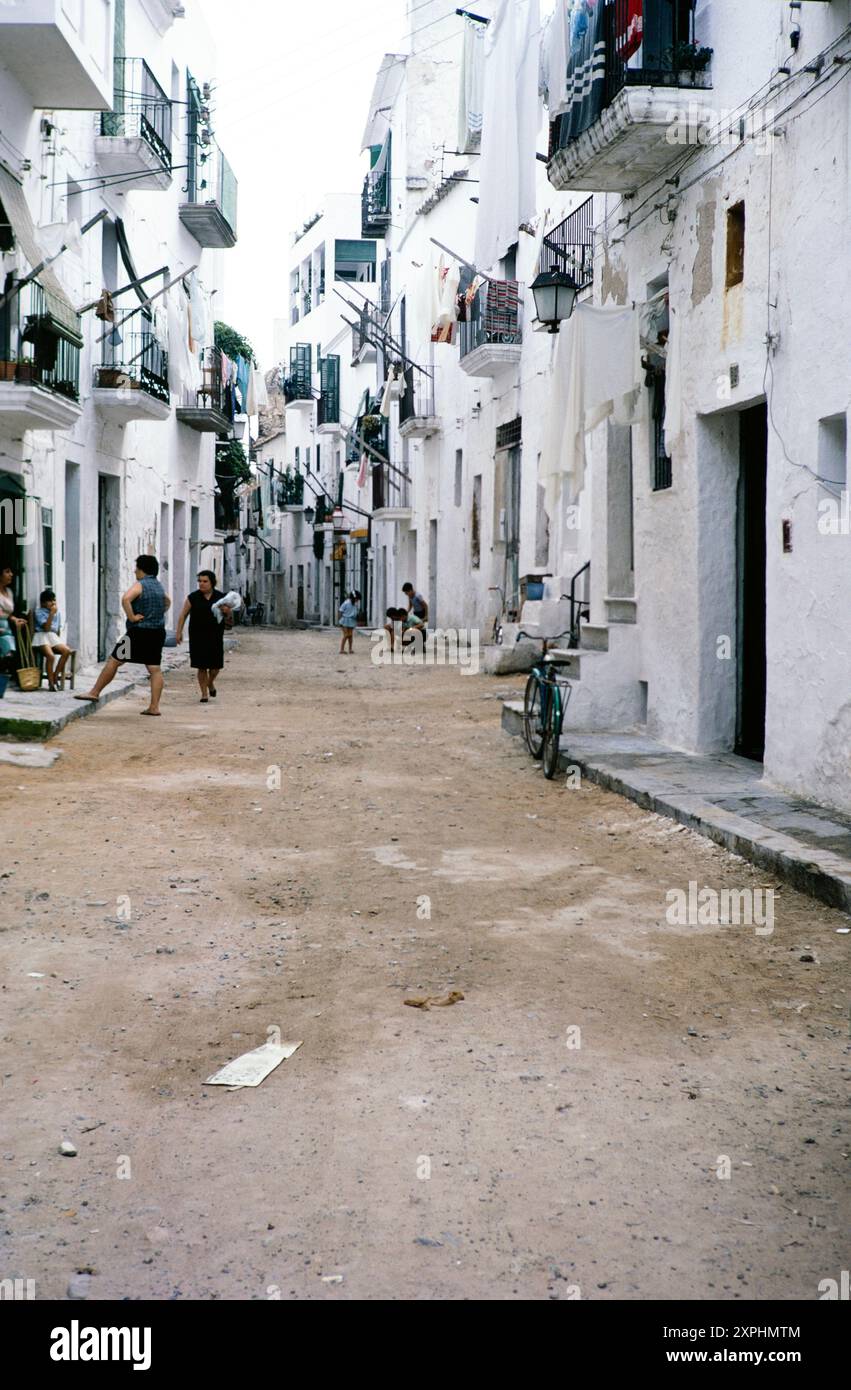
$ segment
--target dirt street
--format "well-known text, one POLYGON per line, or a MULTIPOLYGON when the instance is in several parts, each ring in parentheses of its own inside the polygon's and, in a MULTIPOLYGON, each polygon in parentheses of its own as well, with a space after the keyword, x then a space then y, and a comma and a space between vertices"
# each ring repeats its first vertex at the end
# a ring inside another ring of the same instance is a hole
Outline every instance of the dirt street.
POLYGON ((0 766, 4 816, 0 942, 2 1065, 0 1276, 35 1279, 38 1298, 64 1298, 72 1278, 89 1298, 508 1299, 818 1299, 818 1283, 848 1267, 844 1067, 849 1027, 846 919, 778 884, 773 935, 744 926, 672 926, 666 919, 668 889, 771 887, 770 877, 685 830, 598 789, 546 783, 520 742, 500 731, 500 701, 520 680, 371 665, 367 641, 339 659, 335 634, 245 632, 221 679, 219 700, 203 706, 187 668, 169 677, 161 720, 140 720, 141 692, 117 701, 61 734, 62 759, 49 771, 0 766), (206 1087, 205 1078, 275 1030, 303 1046, 254 1090, 206 1087), (455 1006, 420 1011, 404 999, 462 991, 455 1006))

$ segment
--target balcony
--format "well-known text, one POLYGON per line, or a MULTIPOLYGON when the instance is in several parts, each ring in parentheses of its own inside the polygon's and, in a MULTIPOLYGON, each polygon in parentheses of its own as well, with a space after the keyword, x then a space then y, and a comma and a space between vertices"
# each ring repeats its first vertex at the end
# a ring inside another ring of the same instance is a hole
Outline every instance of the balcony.
POLYGON ((399 418, 399 433, 404 438, 426 439, 438 433, 441 427, 440 421, 436 414, 434 398, 434 383, 432 378, 425 375, 410 365, 404 373, 404 390, 400 399, 399 418))
POLYGON ((278 507, 291 512, 302 512, 304 508, 304 476, 300 473, 288 468, 281 477, 278 485, 276 498, 278 507))
POLYGON ((79 398, 80 348, 83 340, 72 336, 51 314, 51 302, 38 282, 32 282, 0 309, 0 418, 4 425, 16 430, 55 430, 73 426, 82 413, 79 398))
POLYGON ((313 410, 314 397, 312 383, 312 344, 299 343, 292 346, 290 350, 290 362, 289 375, 285 378, 283 386, 286 410, 293 409, 309 413, 313 410))
POLYGON ((586 36, 572 54, 567 85, 577 91, 576 100, 551 123, 549 177, 555 188, 631 193, 682 159, 684 143, 698 140, 698 132, 709 109, 709 49, 701 47, 695 32, 695 0, 643 0, 643 37, 631 32, 629 0, 606 0, 590 19, 586 36), (601 67, 595 57, 601 50, 605 56, 601 67))
POLYGON ((112 102, 112 39, 114 20, 112 3, 91 4, 86 0, 28 0, 22 4, 0 4, 0 50, 4 66, 10 70, 29 94, 35 107, 53 110, 107 110, 112 102))
POLYGON ((112 348, 107 341, 103 364, 94 369, 93 400, 97 409, 114 422, 124 424, 131 420, 165 420, 170 416, 171 410, 168 377, 168 354, 150 330, 144 329, 135 333, 125 334, 122 344, 112 348))
POLYGON ((320 393, 317 408, 317 434, 341 438, 347 433, 340 419, 340 356, 332 355, 319 359, 320 393))
POLYGON ((522 305, 521 287, 517 281, 490 281, 481 286, 468 310, 467 322, 460 322, 460 367, 467 375, 477 377, 493 377, 520 362, 522 347, 522 305))
POLYGON ((172 109, 170 101, 143 59, 116 58, 115 69, 113 111, 101 113, 94 149, 99 170, 108 176, 120 176, 121 192, 137 189, 168 189, 172 180, 172 109))
POLYGON ((371 476, 372 500, 372 521, 411 521, 412 515, 410 479, 399 470, 393 468, 388 464, 379 462, 374 465, 371 476))
POLYGON ((200 360, 201 384, 197 391, 185 393, 182 404, 177 407, 176 414, 178 421, 201 433, 229 434, 231 429, 231 416, 226 406, 222 367, 221 352, 217 347, 203 349, 200 360))
POLYGON ((237 243, 237 181, 226 159, 217 146, 212 144, 202 145, 196 133, 189 143, 188 201, 179 206, 179 218, 202 248, 231 248, 237 243))
POLYGON ((378 154, 376 163, 365 178, 362 193, 362 238, 383 238, 391 221, 390 136, 378 154))

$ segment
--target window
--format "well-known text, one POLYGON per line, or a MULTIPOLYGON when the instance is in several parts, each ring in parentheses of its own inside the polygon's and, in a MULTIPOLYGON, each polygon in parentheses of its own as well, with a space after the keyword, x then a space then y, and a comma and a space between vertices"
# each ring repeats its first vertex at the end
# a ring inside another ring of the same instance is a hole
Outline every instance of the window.
POLYGON ((455 460, 454 499, 454 505, 459 508, 462 503, 463 479, 463 451, 457 448, 455 460))
POLYGON ((272 571, 272 566, 273 552, 270 548, 266 547, 264 549, 264 572, 268 573, 272 571))
POLYGON ((653 492, 672 488, 672 461, 666 452, 664 431, 665 409, 665 368, 655 367, 651 369, 652 383, 650 387, 651 397, 651 476, 653 492))
POLYGON ((296 445, 295 450, 295 467, 297 471, 300 467, 300 447, 296 445))
POLYGON ((740 202, 729 209, 727 215, 726 280, 726 288, 729 289, 743 282, 744 278, 745 236, 745 202, 740 202))
POLYGON ((53 514, 52 509, 42 508, 42 530, 44 577, 45 587, 51 587, 53 583, 53 514))
POLYGON ((471 514, 471 568, 477 571, 480 567, 481 549, 480 527, 481 523, 481 505, 482 483, 481 474, 474 478, 471 514))
POLYGON ((335 240, 335 278, 339 280, 374 283, 376 279, 376 242, 363 240, 357 241, 335 240))
POLYGON ((311 470, 311 450, 308 446, 305 451, 305 467, 308 474, 311 470))
POLYGON ((847 419, 845 415, 839 415, 823 419, 819 423, 818 468, 819 478, 827 483, 844 487, 847 481, 847 419))

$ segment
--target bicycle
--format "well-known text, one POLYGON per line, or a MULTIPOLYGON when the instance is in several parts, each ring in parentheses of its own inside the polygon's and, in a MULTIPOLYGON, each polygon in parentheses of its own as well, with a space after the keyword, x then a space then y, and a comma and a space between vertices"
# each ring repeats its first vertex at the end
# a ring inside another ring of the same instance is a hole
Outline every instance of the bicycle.
POLYGON ((549 655, 549 646, 570 633, 566 632, 542 639, 520 630, 517 635, 517 642, 522 637, 535 641, 541 641, 543 646, 541 657, 531 669, 524 696, 524 736, 531 755, 537 761, 541 761, 545 777, 551 781, 558 770, 560 744, 564 719, 572 688, 565 678, 559 678, 559 668, 569 664, 570 658, 559 658, 549 655))

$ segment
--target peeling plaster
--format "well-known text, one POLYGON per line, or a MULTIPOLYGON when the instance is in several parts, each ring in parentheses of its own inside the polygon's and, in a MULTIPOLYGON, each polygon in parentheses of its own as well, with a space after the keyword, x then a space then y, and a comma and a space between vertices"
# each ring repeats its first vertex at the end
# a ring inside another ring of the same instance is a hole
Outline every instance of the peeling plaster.
POLYGON ((712 293, 713 286, 713 259, 715 228, 717 208, 717 180, 711 180, 706 183, 706 196, 697 208, 697 248, 692 273, 692 303, 695 308, 712 293))
POLYGON ((604 251, 604 259, 601 285, 602 303, 606 304, 610 298, 616 305, 625 305, 628 301, 628 268, 621 264, 615 264, 609 259, 608 247, 604 251))

